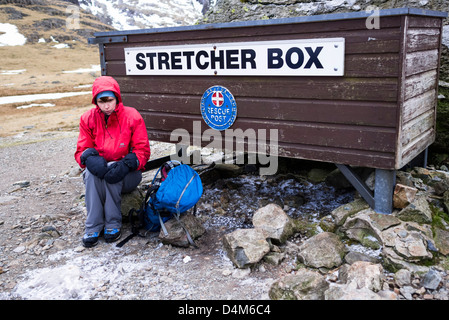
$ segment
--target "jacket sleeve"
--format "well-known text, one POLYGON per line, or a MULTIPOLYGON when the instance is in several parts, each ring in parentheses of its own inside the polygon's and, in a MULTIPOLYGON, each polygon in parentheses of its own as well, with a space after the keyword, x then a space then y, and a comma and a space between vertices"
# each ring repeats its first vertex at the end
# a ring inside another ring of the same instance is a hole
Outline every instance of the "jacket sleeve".
POLYGON ((132 136, 131 145, 131 151, 135 153, 139 161, 139 166, 136 170, 143 170, 150 157, 151 152, 149 142, 148 135, 144 121, 141 115, 139 114, 137 115, 134 131, 132 136))
POLYGON ((80 159, 82 154, 86 149, 95 147, 94 146, 94 139, 92 135, 92 132, 87 125, 89 116, 87 114, 83 114, 81 117, 79 127, 79 134, 77 144, 76 151, 74 155, 77 162, 81 168, 85 168, 85 165, 81 164, 81 160, 80 159))

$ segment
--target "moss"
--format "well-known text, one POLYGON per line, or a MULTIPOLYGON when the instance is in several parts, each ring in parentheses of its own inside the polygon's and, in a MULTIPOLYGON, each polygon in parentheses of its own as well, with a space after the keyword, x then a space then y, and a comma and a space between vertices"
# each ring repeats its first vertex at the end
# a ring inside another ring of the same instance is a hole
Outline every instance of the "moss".
POLYGON ((442 210, 431 203, 429 203, 429 206, 432 212, 432 221, 431 225, 433 233, 435 228, 439 228, 443 230, 446 230, 446 225, 448 225, 449 223, 449 216, 443 211, 442 210))

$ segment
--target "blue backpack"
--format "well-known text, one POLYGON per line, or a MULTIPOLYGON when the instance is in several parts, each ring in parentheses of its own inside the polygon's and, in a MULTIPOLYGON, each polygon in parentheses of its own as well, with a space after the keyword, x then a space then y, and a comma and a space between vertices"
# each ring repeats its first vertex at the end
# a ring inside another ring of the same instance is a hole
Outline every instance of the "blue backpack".
MULTIPOLYGON (((129 215, 132 226, 132 234, 116 246, 121 247, 132 237, 139 234, 138 230, 141 228, 151 232, 158 232, 161 228, 166 236, 168 233, 163 223, 175 217, 179 221, 180 216, 188 212, 188 210, 194 207, 201 197, 203 192, 203 186, 199 174, 188 165, 172 160, 164 163, 158 170, 146 194, 144 202, 139 210, 131 209, 137 212, 139 221, 136 226, 133 220, 133 211, 129 215)), ((181 223, 187 235, 188 240, 192 245, 196 246, 185 227, 181 223)))

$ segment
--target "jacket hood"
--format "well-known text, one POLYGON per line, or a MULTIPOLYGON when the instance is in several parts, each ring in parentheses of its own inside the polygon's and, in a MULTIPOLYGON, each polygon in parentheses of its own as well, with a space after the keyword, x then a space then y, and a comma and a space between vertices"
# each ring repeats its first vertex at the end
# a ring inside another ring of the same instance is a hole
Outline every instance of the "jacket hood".
POLYGON ((109 76, 102 76, 95 79, 92 88, 92 104, 96 105, 96 101, 95 97, 101 92, 106 91, 110 91, 114 92, 114 93, 118 99, 118 103, 122 103, 122 99, 120 91, 120 87, 115 79, 109 76))

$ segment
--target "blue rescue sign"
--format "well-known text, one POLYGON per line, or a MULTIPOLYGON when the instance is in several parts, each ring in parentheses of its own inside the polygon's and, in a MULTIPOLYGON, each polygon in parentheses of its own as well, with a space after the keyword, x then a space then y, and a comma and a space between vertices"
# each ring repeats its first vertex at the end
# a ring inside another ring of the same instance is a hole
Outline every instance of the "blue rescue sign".
POLYGON ((202 116, 207 125, 213 129, 222 131, 231 127, 235 120, 237 115, 237 107, 235 99, 227 88, 217 85, 206 90, 202 97, 200 107, 202 116))

